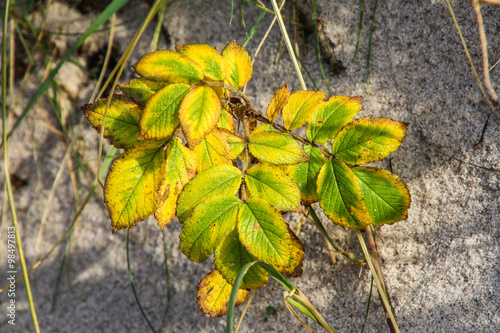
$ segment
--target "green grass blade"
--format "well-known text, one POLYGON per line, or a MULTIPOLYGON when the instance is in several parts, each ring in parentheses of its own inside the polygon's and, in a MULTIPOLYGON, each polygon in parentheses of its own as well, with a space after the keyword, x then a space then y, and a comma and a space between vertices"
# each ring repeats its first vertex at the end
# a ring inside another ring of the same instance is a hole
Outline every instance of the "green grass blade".
POLYGON ((353 63, 356 57, 359 45, 360 38, 362 27, 362 23, 364 11, 364 0, 360 0, 360 11, 358 28, 357 37, 354 55, 352 61, 353 63))
POLYGON ((334 249, 343 255, 347 258, 352 260, 358 263, 363 263, 366 261, 365 260, 357 258, 352 253, 346 252, 337 247, 329 236, 321 221, 317 215, 311 205, 309 208, 309 212, 312 218, 318 229, 327 240, 334 249))
POLYGON ((136 302, 139 308, 141 313, 147 324, 153 333, 156 333, 156 331, 145 312, 138 297, 137 291, 136 291, 131 270, 130 263, 129 242, 129 233, 130 229, 127 229, 126 244, 127 266, 128 273, 129 279, 136 302))
POLYGON ((243 8, 242 4, 242 0, 239 0, 239 2, 240 18, 242 25, 243 29, 247 37, 248 37, 249 34, 247 30, 245 21, 244 16, 243 8))
MULTIPOLYGON (((127 0, 115 0, 110 4, 109 4, 90 26, 81 36, 78 40, 66 53, 44 81, 43 81, 38 89, 28 103, 20 116, 12 128, 7 137, 7 139, 11 137, 14 132, 35 105, 38 100, 45 92, 62 66, 70 57, 73 52, 92 34, 116 12, 129 1, 127 0)), ((0 147, 4 145, 5 141, 3 140, 0 147)))
POLYGON ((322 62, 321 49, 319 41, 319 37, 317 21, 316 1, 314 0, 313 1, 313 15, 314 31, 316 39, 317 52, 318 56, 318 60, 323 79, 325 85, 327 89, 329 97, 332 95, 331 92, 330 87, 323 68, 322 62))
POLYGON ((363 325, 360 333, 363 333, 366 323, 370 307, 371 300, 373 287, 373 276, 372 274, 371 279, 369 295, 368 299, 367 306, 365 313, 363 325))
POLYGON ((231 7, 230 20, 229 24, 233 23, 232 22, 234 11, 234 0, 232 0, 231 3, 231 7))
POLYGON ((265 9, 264 11, 263 9, 258 19, 248 34, 243 44, 242 45, 243 47, 247 47, 246 46, 257 30, 261 23, 266 13, 265 9))
POLYGON ((367 90, 369 89, 369 85, 370 67, 371 52, 372 42, 372 38, 374 29, 375 19, 376 9, 377 11, 378 0, 375 0, 372 18, 370 29, 369 40, 367 57, 366 66, 366 76, 367 90))

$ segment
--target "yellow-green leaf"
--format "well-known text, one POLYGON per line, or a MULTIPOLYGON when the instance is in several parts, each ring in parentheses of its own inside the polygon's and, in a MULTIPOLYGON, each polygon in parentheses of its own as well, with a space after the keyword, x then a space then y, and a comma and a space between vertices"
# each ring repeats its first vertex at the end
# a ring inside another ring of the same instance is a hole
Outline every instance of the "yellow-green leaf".
POLYGON ((349 123, 362 108, 360 96, 351 97, 339 96, 332 96, 325 102, 321 102, 320 106, 314 110, 308 121, 307 131, 306 133, 309 141, 319 143, 324 143, 334 138, 343 126, 349 123))
POLYGON ((223 59, 220 53, 214 48, 206 44, 191 44, 189 45, 184 45, 177 48, 178 52, 199 64, 204 72, 204 79, 208 81, 220 81, 224 80, 224 68, 223 59))
MULTIPOLYGON (((219 245, 215 251, 214 264, 216 268, 228 283, 233 284, 239 272, 245 264, 255 261, 256 260, 252 257, 241 243, 239 239, 237 230, 235 227, 224 239, 219 245)), ((258 265, 253 265, 244 277, 240 289, 249 290, 262 287, 268 282, 268 274, 263 268, 258 265)))
POLYGON ((274 95, 267 108, 266 113, 268 119, 272 122, 279 116, 281 110, 287 103, 290 97, 290 93, 287 82, 281 88, 276 91, 274 95))
POLYGON ((219 195, 208 199, 196 206, 191 216, 186 219, 183 225, 183 231, 180 237, 180 249, 188 258, 196 262, 200 263, 204 261, 210 256, 221 241, 229 232, 236 227, 237 215, 240 203, 239 199, 234 196, 226 195, 219 195))
POLYGON ((362 197, 360 187, 354 174, 349 167, 339 160, 331 159, 324 164, 319 173, 317 182, 318 190, 318 200, 326 215, 334 222, 342 226, 360 229, 366 228, 370 221, 370 216, 362 197))
POLYGON ((146 145, 130 149, 125 152, 116 159, 111 166, 106 179, 104 194, 106 204, 110 213, 113 229, 116 230, 132 227, 152 214, 156 210, 158 196, 157 192, 164 176, 165 163, 164 150, 154 145, 146 145))
POLYGON ((245 203, 241 205, 238 216, 238 222, 237 227, 240 241, 251 255, 257 259, 263 261, 272 265, 279 270, 287 266, 290 258, 290 236, 288 233, 287 226, 280 213, 265 200, 258 198, 248 198, 245 203))
POLYGON ((197 172, 200 173, 209 168, 215 165, 232 165, 231 154, 231 149, 226 139, 219 130, 215 129, 210 133, 193 149, 196 155, 198 164, 197 172))
POLYGON ((340 131, 332 145, 332 153, 340 159, 349 164, 356 165, 364 164, 374 162, 383 159, 399 148, 406 133, 407 124, 405 123, 385 118, 376 118, 372 119, 372 115, 355 120, 346 126, 340 131))
POLYGON ((254 128, 254 129, 251 134, 251 136, 253 136, 261 132, 275 132, 275 131, 274 127, 270 124, 261 124, 254 128))
POLYGON ((160 82, 148 80, 143 78, 138 78, 118 85, 121 91, 126 95, 132 98, 134 101, 142 106, 144 106, 151 97, 159 90, 165 87, 168 83, 164 82, 160 82))
POLYGON ((394 223, 406 219, 408 215, 408 210, 410 206, 410 194, 405 184, 395 175, 386 170, 374 168, 360 167, 356 167, 351 169, 356 177, 360 186, 361 192, 366 204, 369 213, 371 217, 371 222, 376 225, 394 223))
POLYGON ((212 131, 216 125, 221 113, 221 107, 219 99, 213 89, 206 85, 200 85, 189 92, 184 98, 180 106, 179 112, 179 116, 182 128, 190 148, 193 148, 204 139, 206 135, 212 131))
MULTIPOLYGON (((217 270, 214 270, 204 277, 199 283, 197 295, 197 302, 204 316, 216 317, 220 317, 227 314, 229 298, 231 293, 232 287, 222 276, 217 270)), ((237 306, 243 303, 250 291, 240 289, 237 293, 236 302, 236 306, 237 306)))
POLYGON ((141 118, 140 121, 141 134, 147 139, 159 139, 166 138, 172 135, 180 124, 179 117, 179 110, 181 103, 190 90, 189 85, 182 83, 177 83, 166 86, 151 97, 147 103, 141 118))
POLYGON ((300 191, 296 183, 292 180, 279 168, 263 164, 257 164, 250 168, 246 173, 245 180, 250 196, 263 199, 280 211, 297 211, 300 206, 300 191))
POLYGON ((233 133, 235 132, 235 128, 234 119, 233 115, 229 111, 230 109, 228 105, 224 105, 221 109, 221 114, 218 120, 217 125, 218 128, 227 130, 233 133))
POLYGON ((241 171, 236 167, 228 165, 219 165, 208 169, 198 175, 186 185, 177 202, 177 217, 182 224, 192 212, 196 205, 211 197, 222 194, 227 195, 235 195, 239 188, 242 180, 241 177, 241 171))
POLYGON ((163 229, 171 220, 175 218, 176 212, 177 200, 185 185, 194 177, 196 170, 196 157, 194 153, 183 145, 181 138, 176 138, 168 145, 166 163, 165 176, 159 191, 159 202, 158 207, 155 213, 159 226, 163 229))
POLYGON ((204 75, 202 68, 195 62, 177 52, 165 50, 145 54, 138 62, 132 65, 138 75, 150 80, 157 81, 165 81, 173 83, 192 83, 197 82, 203 79, 204 75))
POLYGON ((242 138, 224 129, 219 130, 221 133, 226 139, 229 145, 230 149, 230 151, 231 159, 234 160, 242 153, 245 147, 245 140, 242 138))
MULTIPOLYGON (((109 139, 115 147, 127 149, 132 147, 138 143, 140 134, 139 131, 139 120, 142 113, 142 108, 129 97, 121 95, 113 95, 110 106, 106 115, 106 122, 104 128, 104 137, 109 139)), ((101 99, 94 103, 82 105, 81 109, 85 116, 94 128, 100 133, 104 114, 107 106, 108 98, 101 99)))
POLYGON ((222 52, 222 56, 224 61, 226 80, 230 85, 238 89, 246 85, 250 79, 252 75, 253 67, 251 59, 247 51, 243 47, 239 45, 233 40, 226 47, 222 52))
POLYGON ((270 132, 264 131, 256 134, 252 133, 250 137, 249 150, 252 155, 261 161, 273 164, 296 164, 310 160, 300 145, 290 134, 278 132, 270 132))
POLYGON ((321 106, 321 102, 325 97, 325 93, 318 91, 314 91, 300 90, 302 91, 297 91, 291 95, 288 102, 283 109, 282 115, 284 127, 289 130, 293 130, 301 127, 308 121, 310 116, 321 106))
POLYGON ((303 270, 302 269, 302 265, 304 257, 304 247, 302 243, 293 231, 293 230, 288 227, 288 232, 290 236, 291 245, 290 250, 290 257, 288 265, 280 272, 286 276, 296 277, 302 275, 303 270))

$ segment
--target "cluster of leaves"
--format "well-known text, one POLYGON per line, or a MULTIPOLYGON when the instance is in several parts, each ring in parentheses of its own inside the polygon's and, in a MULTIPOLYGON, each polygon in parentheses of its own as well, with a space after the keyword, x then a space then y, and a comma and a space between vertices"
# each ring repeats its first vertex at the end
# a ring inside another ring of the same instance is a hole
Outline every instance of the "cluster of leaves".
MULTIPOLYGON (((213 316, 225 314, 232 284, 244 264, 257 260, 268 263, 287 276, 300 275, 304 252, 303 245, 281 216, 285 212, 304 212, 304 207, 319 201, 324 213, 334 222, 347 227, 362 229, 371 224, 392 223, 406 218, 410 200, 407 188, 396 176, 384 170, 358 166, 385 158, 399 147, 406 131, 405 123, 381 118, 363 117, 353 121, 356 114, 361 110, 360 97, 334 96, 325 101, 325 93, 314 91, 298 91, 291 94, 286 84, 276 92, 266 111, 267 118, 254 110, 246 96, 239 90, 247 84, 252 74, 252 62, 245 49, 233 41, 220 53, 214 48, 205 44, 177 45, 176 51, 160 51, 147 54, 132 66, 140 77, 118 86, 123 93, 81 107, 90 123, 117 147, 126 150, 113 163, 107 175, 104 194, 114 230, 129 228, 153 214, 162 228, 177 216, 183 231, 180 237, 180 249, 190 260, 202 263, 213 253, 215 269, 201 280, 198 293, 198 301, 204 314, 213 316), (307 138, 300 138, 293 131, 307 124, 307 138), (321 144, 332 142, 331 152, 321 144), (281 115, 283 126, 274 122, 281 115)), ((267 272, 255 264, 245 277, 239 291, 237 304, 243 302, 250 289, 263 287, 268 281, 267 272)))

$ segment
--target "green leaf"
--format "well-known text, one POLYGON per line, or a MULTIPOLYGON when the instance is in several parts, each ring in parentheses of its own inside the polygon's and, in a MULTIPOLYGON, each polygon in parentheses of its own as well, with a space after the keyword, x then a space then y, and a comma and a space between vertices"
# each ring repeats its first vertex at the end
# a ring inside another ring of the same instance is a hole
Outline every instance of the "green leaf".
POLYGON ((180 106, 179 113, 180 122, 185 136, 190 148, 193 148, 200 142, 214 129, 221 114, 221 107, 219 99, 213 89, 206 85, 200 85, 191 90, 184 98, 180 106))
POLYGON ((196 157, 194 153, 183 145, 181 138, 175 138, 168 146, 165 172, 165 176, 159 191, 159 203, 155 215, 158 221, 158 225, 163 229, 171 220, 175 218, 176 212, 177 200, 185 185, 194 177, 196 170, 196 157))
POLYGON ((215 165, 224 165, 222 164, 232 165, 231 154, 231 149, 226 139, 219 130, 215 129, 210 133, 193 149, 195 153, 197 158, 198 166, 197 172, 200 173, 209 168, 215 165))
MULTIPOLYGON (((215 251, 214 262, 215 266, 220 273, 229 284, 233 284, 241 268, 246 264, 254 261, 254 259, 240 242, 236 227, 224 238, 215 251)), ((268 282, 268 276, 265 270, 258 265, 252 267, 245 276, 241 286, 239 288, 249 290, 262 287, 268 282)))
POLYGON ((301 90, 292 94, 288 102, 283 109, 282 115, 284 127, 289 130, 293 130, 301 127, 308 121, 310 116, 322 105, 321 102, 325 97, 325 93, 318 91, 313 91, 301 90))
POLYGON ((114 230, 129 228, 135 225, 140 221, 145 219, 155 211, 158 197, 157 192, 164 176, 165 162, 165 153, 163 149, 151 144, 130 149, 125 152, 116 159, 111 166, 106 179, 104 194, 106 204, 110 213, 113 229, 114 230))
POLYGON ((357 119, 343 128, 337 136, 332 146, 332 152, 334 155, 348 164, 357 165, 374 162, 383 159, 399 148, 406 133, 407 124, 401 122, 385 118, 376 118, 372 119, 372 116, 368 116, 357 119))
POLYGON ((166 138, 172 135, 180 124, 179 117, 179 110, 181 103, 190 90, 189 85, 182 83, 178 83, 169 85, 159 91, 149 99, 147 103, 140 121, 141 134, 147 139, 159 139, 166 138))
POLYGON ((326 215, 334 222, 342 226, 360 229, 366 228, 370 221, 370 217, 362 197, 359 185, 353 172, 342 162, 334 159, 330 159, 324 164, 319 173, 317 182, 318 190, 318 200, 326 215))
MULTIPOLYGON (((106 123, 104 129, 104 137, 109 139, 116 148, 122 148, 127 149, 133 147, 138 143, 140 134, 139 131, 139 119, 142 113, 142 108, 130 98, 122 95, 113 95, 110 106, 106 115, 106 123)), ((94 128, 100 133, 104 114, 107 106, 108 98, 101 99, 94 103, 82 105, 81 109, 85 116, 94 128)))
POLYGON ((250 137, 249 150, 252 155, 261 161, 273 164, 296 164, 310 160, 309 159, 300 145, 292 136, 286 133, 276 132, 266 132, 251 133, 250 137))
POLYGON ((230 149, 230 151, 231 159, 234 160, 242 153, 245 147, 245 140, 242 138, 224 129, 219 130, 221 133, 226 139, 229 145, 230 149))
MULTIPOLYGON (((205 276, 199 283, 197 295, 197 301, 204 316, 219 317, 225 315, 228 309, 228 304, 232 289, 232 287, 222 276, 217 270, 214 270, 205 276)), ((249 293, 249 291, 240 289, 236 291, 235 300, 235 306, 242 304, 245 300, 249 293)))
POLYGON ((300 191, 297 185, 280 169, 271 165, 257 164, 252 167, 246 172, 245 181, 246 185, 251 197, 259 198, 263 199, 280 211, 297 211, 300 206, 300 191))
POLYGON ((233 40, 226 47, 222 52, 222 56, 224 61, 225 72, 226 76, 226 81, 232 86, 238 89, 246 85, 252 76, 253 68, 252 62, 250 57, 247 52, 243 47, 239 45, 233 40))
POLYGON ((219 165, 208 169, 198 175, 186 185, 178 200, 177 207, 177 215, 180 222, 183 223, 191 213, 195 206, 211 197, 222 194, 227 195, 235 195, 239 188, 242 180, 241 176, 241 172, 237 167, 226 165, 219 165))
POLYGON ((270 102, 266 111, 267 118, 272 122, 280 115, 281 110, 287 103, 290 97, 290 93, 287 82, 282 87, 275 92, 275 94, 270 102))
POLYGON ((159 90, 165 87, 169 83, 152 81, 142 78, 138 78, 118 85, 121 91, 126 95, 130 97, 137 103, 142 106, 145 106, 148 100, 159 90))
POLYGON ((202 80, 204 76, 202 68, 195 62, 179 53, 172 51, 163 50, 145 54, 137 63, 132 65, 137 74, 147 79, 155 81, 164 81, 174 83, 194 83, 202 80))
POLYGON ((188 258, 196 262, 200 263, 204 261, 210 256, 221 241, 236 225, 237 215, 240 203, 239 199, 234 196, 223 195, 219 195, 208 199, 196 206, 191 216, 185 220, 183 227, 183 231, 180 237, 180 249, 188 258))
POLYGON ((282 166, 283 169, 292 180, 298 185, 301 196, 301 202, 305 205, 310 205, 318 201, 317 196, 317 178, 320 170, 326 160, 319 149, 308 145, 303 147, 305 152, 310 159, 308 162, 301 163, 293 165, 286 165, 282 166))
POLYGON ((351 168, 359 183, 362 195, 365 200, 366 205, 371 218, 371 222, 375 225, 398 222, 407 218, 410 205, 410 194, 405 184, 395 175, 386 170, 374 168, 360 167, 351 168))
POLYGON ((224 105, 221 109, 221 114, 218 120, 217 125, 218 128, 227 130, 232 133, 236 132, 235 131, 234 116, 230 113, 230 109, 228 105, 224 105))
POLYGON ((309 141, 319 143, 324 143, 334 138, 340 130, 343 127, 351 121, 357 113, 361 110, 362 106, 360 102, 361 98, 360 96, 353 97, 337 96, 332 96, 325 102, 321 102, 321 105, 314 112, 309 119, 306 133, 309 141))
POLYGON ((288 227, 288 232, 290 236, 290 240, 291 244, 290 249, 290 257, 288 265, 280 272, 286 276, 296 277, 302 275, 302 265, 304 257, 304 247, 302 243, 293 231, 293 230, 288 227))
POLYGON ((249 198, 240 208, 237 227, 240 241, 251 255, 257 259, 268 263, 279 269, 286 267, 288 265, 290 257, 290 237, 288 233, 287 226, 280 213, 265 200, 258 198, 249 198))
POLYGON ((206 44, 190 44, 188 45, 176 45, 176 50, 183 55, 200 65, 204 73, 204 79, 208 81, 220 81, 224 80, 224 68, 223 59, 220 53, 214 48, 206 44))

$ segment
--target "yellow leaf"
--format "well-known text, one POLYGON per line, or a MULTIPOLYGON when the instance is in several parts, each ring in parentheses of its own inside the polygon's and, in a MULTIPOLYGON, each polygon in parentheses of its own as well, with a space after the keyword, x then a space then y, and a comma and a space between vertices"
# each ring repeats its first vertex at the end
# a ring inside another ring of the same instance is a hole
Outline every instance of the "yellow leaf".
POLYGON ((282 87, 275 92, 275 94, 270 102, 266 111, 267 117, 272 123, 279 115, 281 110, 287 103, 290 97, 290 93, 287 82, 282 87))
MULTIPOLYGON (((142 113, 142 108, 129 97, 121 95, 113 95, 111 102, 106 115, 104 130, 104 137, 109 139, 115 147, 127 149, 132 147, 138 143, 139 139, 139 119, 142 113)), ((94 103, 82 105, 81 109, 85 116, 94 128, 100 133, 104 114, 107 106, 108 98, 101 99, 94 103)))
MULTIPOLYGON (((199 283, 197 295, 197 301, 204 316, 217 317, 224 316, 227 312, 229 299, 232 288, 231 284, 228 284, 217 270, 214 270, 204 277, 199 283)), ((237 306, 243 303, 250 291, 240 289, 237 294, 236 301, 236 306, 237 306)))
POLYGON ((126 95, 134 99, 134 101, 142 106, 144 106, 151 97, 159 90, 169 83, 163 82, 158 82, 149 80, 142 78, 138 78, 118 85, 119 89, 126 95))
POLYGON ((154 212, 157 206, 158 196, 157 192, 164 176, 165 163, 164 150, 160 147, 151 144, 133 148, 126 151, 113 162, 106 178, 104 193, 105 202, 110 213, 113 229, 114 230, 129 228, 135 225, 140 221, 146 218, 154 212))
POLYGON ((288 103, 284 106, 282 114, 283 122, 284 127, 289 130, 293 130, 302 127, 307 122, 309 118, 321 104, 321 102, 325 97, 325 93, 318 91, 314 91, 300 90, 302 91, 297 91, 290 96, 288 103))
POLYGON ((137 63, 132 65, 137 74, 149 80, 158 81, 165 81, 173 83, 194 83, 202 80, 204 76, 202 68, 195 62, 179 53, 173 51, 163 50, 145 54, 137 63))
POLYGON ((165 176, 159 191, 159 204, 155 214, 158 221, 158 225, 163 229, 175 217, 176 213, 177 200, 185 185, 194 177, 196 170, 196 157, 194 153, 183 145, 181 138, 176 138, 168 145, 166 163, 165 176))
POLYGON ((235 129, 234 118, 230 111, 229 112, 230 109, 228 105, 224 105, 221 109, 221 114, 218 121, 217 126, 217 127, 221 129, 225 129, 233 133, 235 132, 235 129))
POLYGON ((247 51, 243 47, 239 45, 233 40, 226 47, 222 52, 222 56, 224 60, 226 80, 230 85, 238 89, 244 87, 250 79, 252 75, 253 67, 251 59, 247 51))
POLYGON ((220 131, 221 133, 226 139, 230 147, 230 149, 231 159, 234 160, 242 153, 245 147, 245 140, 242 138, 225 129, 221 129, 220 131))
POLYGON ((190 89, 189 85, 182 83, 178 83, 174 84, 171 84, 160 90, 148 100, 140 121, 141 133, 146 139, 161 139, 166 138, 172 135, 180 124, 179 117, 179 108, 183 99, 188 93, 190 89))
POLYGON ((214 48, 206 44, 191 44, 189 45, 180 46, 177 50, 179 52, 183 55, 194 61, 201 66, 204 73, 205 80, 210 81, 222 81, 224 78, 224 68, 223 59, 220 53, 214 48))
POLYGON ((231 154, 231 149, 226 139, 217 128, 210 133, 194 148, 194 152, 196 155, 198 167, 197 168, 197 173, 200 173, 209 168, 215 165, 232 165, 231 154))
POLYGON ((216 125, 221 113, 221 107, 219 99, 213 89, 206 85, 200 85, 191 90, 184 98, 180 106, 179 113, 180 122, 185 136, 191 149, 204 139, 206 135, 212 131, 216 125))
POLYGON ((300 240, 288 225, 288 232, 290 236, 291 245, 290 248, 290 259, 287 267, 286 267, 280 272, 284 275, 294 277, 301 276, 303 271, 302 269, 302 265, 304 257, 304 247, 300 240))

